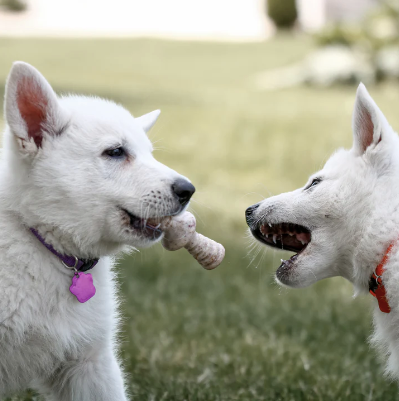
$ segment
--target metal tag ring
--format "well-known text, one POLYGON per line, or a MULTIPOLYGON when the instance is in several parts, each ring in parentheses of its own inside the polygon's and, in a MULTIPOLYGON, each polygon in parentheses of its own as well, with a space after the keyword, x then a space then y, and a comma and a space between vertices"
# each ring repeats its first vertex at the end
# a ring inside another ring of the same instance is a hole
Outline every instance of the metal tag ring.
POLYGON ((72 267, 68 266, 65 262, 61 260, 61 261, 64 266, 65 267, 70 270, 74 270, 76 274, 77 273, 78 273, 77 267, 79 262, 79 260, 76 256, 72 256, 75 258, 75 265, 72 267))

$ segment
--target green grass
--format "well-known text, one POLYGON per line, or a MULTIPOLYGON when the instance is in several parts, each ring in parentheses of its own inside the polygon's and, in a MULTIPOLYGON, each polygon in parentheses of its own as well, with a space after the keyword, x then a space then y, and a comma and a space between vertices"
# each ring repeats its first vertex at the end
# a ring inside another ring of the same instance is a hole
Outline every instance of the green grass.
MULTIPOLYGON (((183 250, 171 254, 158 246, 125 259, 119 268, 124 320, 121 351, 126 369, 129 373, 129 388, 139 401, 316 400, 387 400, 397 398, 397 386, 385 380, 382 375, 383 366, 374 350, 368 348, 367 339, 371 331, 370 297, 352 299, 352 287, 342 279, 331 279, 302 290, 281 290, 273 282, 273 274, 283 254, 265 249, 252 263, 247 255, 249 243, 243 216, 245 208, 269 195, 292 190, 305 183, 307 176, 320 167, 335 148, 351 146, 351 114, 356 88, 338 87, 332 89, 296 88, 273 92, 257 92, 253 87, 254 73, 298 61, 313 46, 308 39, 285 36, 263 44, 236 44, 184 43, 148 40, 54 40, 0 39, 0 84, 4 82, 12 61, 19 59, 32 63, 45 75, 59 92, 77 92, 108 97, 122 103, 136 116, 157 108, 163 109, 161 118, 151 133, 158 159, 191 178, 198 189, 191 209, 196 213, 200 231, 225 244, 227 253, 225 262, 213 272, 204 271, 183 250)), ((369 89, 393 126, 399 128, 397 82, 369 89)), ((31 395, 17 400, 32 400, 31 395)))

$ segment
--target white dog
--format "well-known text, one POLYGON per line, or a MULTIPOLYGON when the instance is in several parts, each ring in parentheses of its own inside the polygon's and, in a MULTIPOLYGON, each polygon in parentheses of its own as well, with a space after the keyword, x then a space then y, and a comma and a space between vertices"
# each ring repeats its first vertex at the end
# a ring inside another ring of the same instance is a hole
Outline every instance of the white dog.
POLYGON ((146 247, 156 242, 163 236, 158 223, 163 216, 174 215, 185 209, 195 189, 188 180, 155 160, 152 155, 152 147, 146 133, 156 121, 159 110, 134 119, 122 106, 101 99, 76 96, 58 98, 45 78, 30 65, 19 62, 13 65, 6 85, 5 106, 6 129, 4 135, 4 152, 0 172, 0 398, 28 387, 35 388, 51 400, 64 401, 122 401, 127 399, 123 375, 115 351, 115 336, 118 324, 111 255, 135 247, 146 247))
POLYGON ((389 357, 387 373, 394 377, 399 378, 399 139, 362 84, 358 88, 353 117, 353 147, 349 150, 338 150, 327 162, 323 169, 311 177, 305 187, 267 199, 246 209, 247 222, 253 235, 261 242, 267 245, 296 252, 290 259, 282 262, 276 273, 276 282, 289 287, 304 287, 328 277, 341 276, 353 283, 356 293, 369 291, 376 296, 374 342, 381 346, 389 357))

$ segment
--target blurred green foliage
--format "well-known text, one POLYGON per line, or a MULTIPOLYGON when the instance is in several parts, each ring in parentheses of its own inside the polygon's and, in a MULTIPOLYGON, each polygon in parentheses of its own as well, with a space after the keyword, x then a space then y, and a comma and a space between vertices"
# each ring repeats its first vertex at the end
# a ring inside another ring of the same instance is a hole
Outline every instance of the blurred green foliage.
MULTIPOLYGON (((199 231, 223 243, 226 248, 226 260, 215 271, 204 271, 185 251, 167 252, 160 245, 124 258, 117 268, 122 302, 123 323, 120 346, 131 392, 139 401, 258 401, 262 400, 307 401, 379 401, 397 399, 397 386, 383 379, 383 366, 374 350, 370 350, 366 342, 372 328, 370 306, 374 301, 371 296, 353 300, 351 284, 339 278, 326 280, 306 289, 298 290, 281 289, 274 284, 273 275, 284 253, 256 246, 252 251, 253 240, 248 238, 244 217, 246 207, 270 195, 292 190, 304 184, 311 173, 320 168, 337 147, 351 147, 351 115, 356 89, 344 87, 325 89, 303 87, 274 92, 258 92, 253 89, 253 76, 258 72, 292 63, 302 58, 313 47, 309 39, 280 36, 266 43, 231 44, 176 42, 149 40, 78 40, 0 39, 0 82, 3 86, 13 60, 23 60, 31 63, 45 75, 59 94, 73 92, 107 97, 121 103, 136 116, 158 108, 162 110, 161 117, 150 133, 158 160, 191 178, 197 189, 190 209, 197 215, 199 231)), ((369 89, 394 128, 399 126, 399 84, 389 83, 369 89)), ((34 400, 32 394, 14 400, 34 400)))
POLYGON ((353 47, 360 47, 367 51, 373 52, 380 49, 385 46, 399 44, 399 2, 396 0, 383 0, 378 8, 374 9, 359 23, 349 23, 339 22, 331 24, 315 34, 316 42, 321 46, 337 44, 341 44, 353 47))
POLYGON ((10 11, 17 12, 25 11, 27 9, 27 5, 25 1, 17 0, 0 0, 0 8, 2 8, 10 11))
POLYGON ((268 15, 272 20, 278 29, 289 29, 293 27, 297 19, 297 13, 296 0, 267 0, 267 11, 268 15))

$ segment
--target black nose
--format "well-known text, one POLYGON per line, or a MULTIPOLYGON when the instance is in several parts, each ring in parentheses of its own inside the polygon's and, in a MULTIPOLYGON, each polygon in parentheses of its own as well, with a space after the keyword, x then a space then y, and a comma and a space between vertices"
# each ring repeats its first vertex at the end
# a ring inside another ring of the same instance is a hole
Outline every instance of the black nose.
POLYGON ((255 204, 247 208, 245 212, 246 220, 247 224, 249 225, 253 222, 252 220, 252 216, 254 212, 259 206, 259 204, 255 204))
POLYGON ((195 187, 188 181, 183 179, 179 179, 172 184, 172 189, 173 191, 177 196, 181 205, 186 205, 189 201, 195 191, 195 187))

